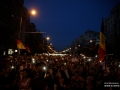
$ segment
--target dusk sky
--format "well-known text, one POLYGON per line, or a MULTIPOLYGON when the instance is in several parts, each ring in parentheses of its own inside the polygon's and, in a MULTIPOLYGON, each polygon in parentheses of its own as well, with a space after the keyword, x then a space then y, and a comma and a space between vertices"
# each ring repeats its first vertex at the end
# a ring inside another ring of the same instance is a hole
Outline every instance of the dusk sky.
POLYGON ((36 25, 36 29, 42 32, 46 32, 46 34, 44 34, 44 37, 50 36, 50 40, 49 43, 52 43, 55 48, 56 51, 62 51, 65 47, 70 46, 72 41, 73 41, 78 37, 83 34, 86 30, 93 30, 99 32, 100 30, 102 18, 107 18, 110 14, 110 12, 115 5, 120 2, 120 0, 25 0, 24 5, 29 11, 32 9, 36 9, 37 11, 37 16, 31 16, 31 20, 30 21, 34 23, 36 25))

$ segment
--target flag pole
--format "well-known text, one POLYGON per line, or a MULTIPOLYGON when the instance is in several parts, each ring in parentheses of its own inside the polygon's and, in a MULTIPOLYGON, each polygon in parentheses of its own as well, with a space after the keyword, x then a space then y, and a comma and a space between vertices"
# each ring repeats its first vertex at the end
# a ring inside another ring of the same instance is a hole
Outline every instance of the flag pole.
MULTIPOLYGON (((22 23, 22 15, 20 17, 20 26, 18 36, 19 41, 21 37, 21 35, 22 23)), ((20 56, 21 52, 19 48, 18 49, 18 56, 20 56)), ((20 13, 22 14, 22 12, 20 13)))

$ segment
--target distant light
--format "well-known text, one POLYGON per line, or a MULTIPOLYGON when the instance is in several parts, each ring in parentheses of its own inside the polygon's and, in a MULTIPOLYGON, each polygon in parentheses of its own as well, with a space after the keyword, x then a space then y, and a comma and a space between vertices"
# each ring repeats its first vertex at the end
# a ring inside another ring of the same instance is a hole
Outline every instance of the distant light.
POLYGON ((46 70, 46 67, 44 65, 43 70, 46 70))
POLYGON ((50 38, 48 37, 45 39, 50 40, 50 38))
POLYGON ((90 40, 90 42, 93 42, 93 40, 90 40))
POLYGON ((32 62, 35 63, 34 59, 32 62))
POLYGON ((99 62, 101 62, 100 60, 99 62))
POLYGON ((14 69, 14 66, 10 67, 13 69, 14 69))
POLYGON ((74 48, 77 49, 77 47, 74 48))
POLYGON ((66 63, 63 64, 66 65, 66 63))
POLYGON ((91 59, 88 59, 88 61, 91 61, 91 59))
POLYGON ((31 13, 32 15, 36 15, 36 11, 34 10, 32 10, 31 13))
POLYGON ((82 56, 84 56, 83 54, 82 56))
POLYGON ((81 46, 79 45, 78 45, 79 47, 81 46))
POLYGON ((15 52, 18 52, 18 50, 15 50, 15 52))
POLYGON ((97 55, 94 57, 99 57, 97 55))
POLYGON ((84 60, 86 58, 84 55, 84 60))
POLYGON ((33 58, 32 60, 34 61, 36 59, 33 58))

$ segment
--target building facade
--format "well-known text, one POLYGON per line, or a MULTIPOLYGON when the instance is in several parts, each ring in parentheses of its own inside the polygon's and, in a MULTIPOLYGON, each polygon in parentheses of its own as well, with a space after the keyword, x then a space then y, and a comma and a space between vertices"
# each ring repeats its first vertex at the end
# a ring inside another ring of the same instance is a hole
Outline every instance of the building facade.
POLYGON ((110 13, 111 14, 107 17, 109 18, 104 19, 105 28, 106 38, 106 43, 107 53, 109 54, 113 54, 115 58, 120 58, 119 56, 120 50, 120 41, 119 43, 120 37, 120 3, 119 3, 115 6, 114 6, 110 13))
POLYGON ((89 48, 87 49, 92 49, 96 47, 99 43, 99 32, 96 32, 91 30, 87 30, 84 34, 79 37, 71 43, 71 51, 73 54, 77 53, 78 54, 82 53, 86 53, 86 49, 89 48))
POLYGON ((1 29, 0 34, 0 52, 1 50, 0 54, 4 55, 3 54, 4 51, 4 54, 8 54, 9 52, 9 48, 11 51, 12 53, 13 51, 14 50, 11 50, 16 48, 16 43, 15 45, 16 41, 16 37, 17 38, 20 27, 20 23, 21 9, 23 8, 24 0, 0 0, 0 31, 1 29))

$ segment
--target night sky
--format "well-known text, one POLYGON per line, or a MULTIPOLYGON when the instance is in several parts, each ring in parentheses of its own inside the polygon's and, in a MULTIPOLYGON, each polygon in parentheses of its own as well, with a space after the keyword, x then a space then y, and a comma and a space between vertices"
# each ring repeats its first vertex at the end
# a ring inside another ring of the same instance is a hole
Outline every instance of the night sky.
POLYGON ((36 29, 42 32, 46 32, 46 34, 44 34, 44 38, 45 37, 49 36, 50 38, 49 43, 52 43, 55 48, 56 51, 60 51, 64 49, 65 47, 70 46, 72 41, 73 41, 78 37, 83 34, 86 30, 92 30, 97 31, 99 32, 100 30, 102 18, 107 18, 110 14, 111 9, 119 2, 120 2, 120 0, 25 0, 24 5, 29 11, 32 9, 36 9, 37 11, 37 16, 31 16, 31 22, 35 23, 36 27, 36 29))

